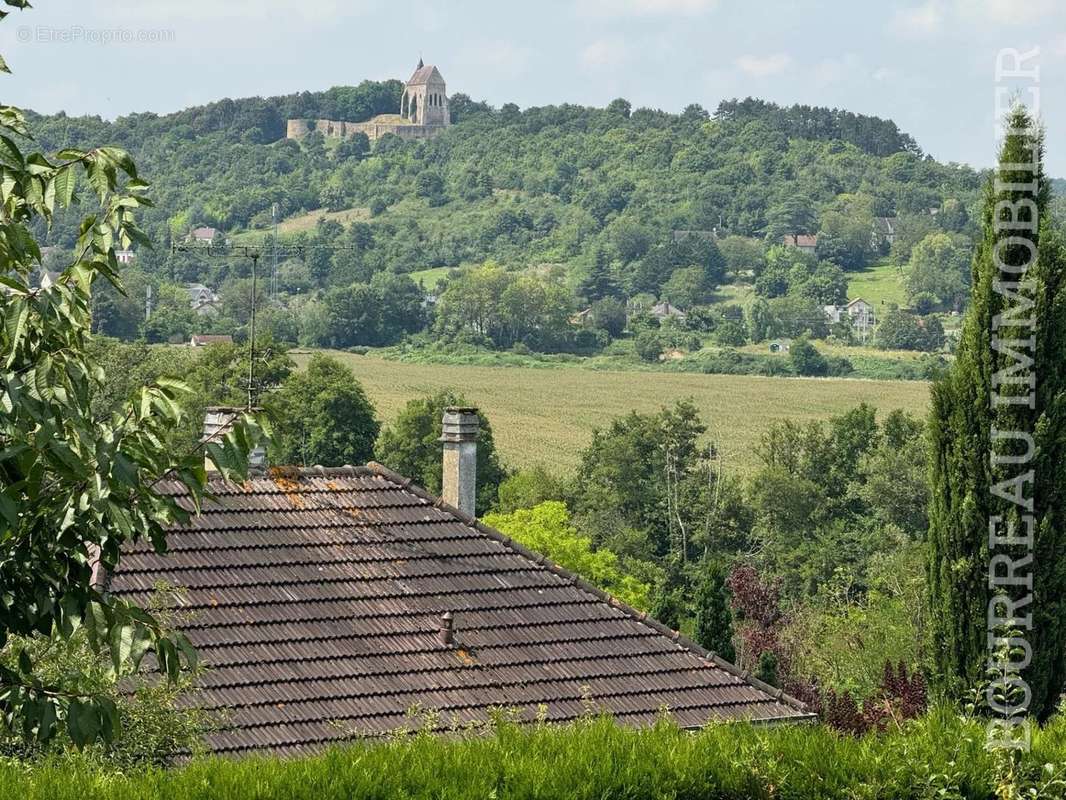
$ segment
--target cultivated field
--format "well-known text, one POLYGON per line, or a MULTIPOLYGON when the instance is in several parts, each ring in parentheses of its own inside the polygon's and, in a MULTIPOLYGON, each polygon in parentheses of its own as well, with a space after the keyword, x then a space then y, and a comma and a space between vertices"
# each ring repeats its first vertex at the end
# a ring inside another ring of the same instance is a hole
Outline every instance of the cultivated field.
MULTIPOLYGON (((407 400, 446 387, 460 390, 468 402, 480 406, 490 418, 499 448, 510 466, 527 466, 539 463, 559 470, 574 467, 594 428, 606 426, 612 418, 633 410, 648 412, 679 399, 692 398, 723 455, 726 468, 746 473, 758 464, 753 448, 773 420, 788 417, 801 422, 826 418, 864 401, 886 412, 899 407, 914 414, 925 414, 929 385, 923 382, 777 378, 648 372, 602 371, 574 367, 540 368, 494 367, 402 363, 373 356, 333 353, 352 367, 386 422, 390 422, 407 400)), ((296 355, 301 365, 309 357, 296 355)))

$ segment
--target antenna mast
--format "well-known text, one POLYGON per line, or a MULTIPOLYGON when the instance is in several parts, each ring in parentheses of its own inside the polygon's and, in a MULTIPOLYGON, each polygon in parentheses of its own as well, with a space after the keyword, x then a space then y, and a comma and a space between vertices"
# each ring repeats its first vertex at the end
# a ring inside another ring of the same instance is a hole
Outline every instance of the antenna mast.
POLYGON ((251 293, 249 339, 248 389, 247 399, 248 410, 252 411, 255 405, 254 386, 255 362, 255 335, 257 288, 257 263, 260 256, 258 252, 252 252, 251 257, 252 262, 251 281, 251 293))
POLYGON ((277 303, 278 282, 278 203, 273 203, 272 208, 273 234, 273 262, 271 286, 271 298, 273 302, 277 303))

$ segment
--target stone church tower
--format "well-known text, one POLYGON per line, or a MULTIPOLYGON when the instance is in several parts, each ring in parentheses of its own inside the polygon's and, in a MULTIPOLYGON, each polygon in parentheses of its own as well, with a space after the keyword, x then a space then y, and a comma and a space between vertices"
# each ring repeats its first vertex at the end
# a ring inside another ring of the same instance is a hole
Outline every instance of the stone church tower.
POLYGON ((445 81, 435 65, 425 65, 420 58, 417 68, 407 83, 401 99, 400 116, 414 125, 435 126, 450 126, 450 118, 445 81))

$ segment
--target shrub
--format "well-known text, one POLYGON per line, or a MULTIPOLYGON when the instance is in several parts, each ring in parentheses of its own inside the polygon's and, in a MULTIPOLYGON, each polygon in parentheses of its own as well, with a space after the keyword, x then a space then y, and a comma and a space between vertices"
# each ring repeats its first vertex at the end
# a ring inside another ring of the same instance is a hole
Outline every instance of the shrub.
POLYGON ((734 320, 728 319, 720 324, 717 328, 714 335, 717 342, 723 345, 735 347, 743 346, 747 342, 748 332, 746 327, 742 322, 734 320))
POLYGON ((197 760, 182 769, 111 774, 93 764, 52 764, 29 770, 15 764, 0 764, 0 783, 6 796, 35 800, 190 799, 283 798, 287 800, 340 800, 344 798, 550 798, 613 798, 749 800, 753 798, 892 798, 898 800, 926 798, 1063 797, 1066 726, 1058 719, 1048 729, 1035 731, 1032 752, 1018 755, 1009 768, 985 749, 982 723, 938 708, 919 719, 892 727, 885 734, 842 736, 825 727, 808 725, 766 726, 737 723, 713 725, 693 735, 665 722, 641 730, 619 727, 608 719, 590 716, 565 727, 538 725, 519 727, 502 715, 482 736, 407 736, 385 743, 357 743, 300 759, 197 760))
POLYGON ((829 361, 807 340, 802 338, 794 341, 791 346, 790 353, 790 362, 796 374, 803 376, 825 376, 829 374, 829 361))
MULTIPOLYGON (((46 744, 11 733, 0 733, 0 754, 28 763, 77 759, 82 763, 120 770, 169 765, 180 756, 203 753, 202 737, 220 722, 206 712, 197 709, 186 701, 198 673, 185 673, 176 685, 161 682, 154 677, 126 676, 120 685, 110 667, 109 656, 93 650, 83 629, 66 641, 40 636, 11 638, 0 653, 0 664, 13 669, 18 652, 24 649, 33 654, 38 664, 40 677, 68 690, 86 691, 110 699, 118 708, 119 734, 108 743, 95 743, 77 754, 63 725, 60 734, 46 744)), ((180 621, 172 610, 180 601, 180 593, 158 585, 147 606, 166 629, 171 631, 180 621)))
POLYGON ((637 354, 643 361, 650 362, 654 362, 658 360, 663 351, 663 341, 660 335, 654 331, 644 331, 637 335, 634 341, 634 348, 637 354))
POLYGON ((521 509, 528 509, 548 500, 557 500, 564 497, 565 491, 561 481, 540 465, 532 468, 518 471, 511 475, 501 482, 499 487, 497 509, 500 513, 508 514, 521 509))

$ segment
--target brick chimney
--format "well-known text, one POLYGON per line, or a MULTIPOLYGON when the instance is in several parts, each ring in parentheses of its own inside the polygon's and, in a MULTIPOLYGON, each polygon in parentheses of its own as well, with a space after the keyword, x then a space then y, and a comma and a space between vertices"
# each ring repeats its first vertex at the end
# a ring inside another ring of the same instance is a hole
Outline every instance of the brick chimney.
MULTIPOLYGON (((205 415, 201 441, 205 443, 209 440, 219 442, 238 417, 245 413, 246 409, 242 407, 220 406, 210 406, 205 409, 205 415)), ((260 444, 249 455, 249 466, 261 468, 266 467, 266 451, 260 444)), ((205 452, 204 458, 205 468, 210 471, 214 470, 215 466, 210 460, 205 452)))
POLYGON ((442 420, 443 466, 442 495, 444 501, 470 516, 475 516, 476 479, 476 443, 479 431, 479 420, 476 408, 464 407, 450 407, 445 409, 442 420))

